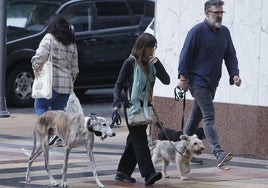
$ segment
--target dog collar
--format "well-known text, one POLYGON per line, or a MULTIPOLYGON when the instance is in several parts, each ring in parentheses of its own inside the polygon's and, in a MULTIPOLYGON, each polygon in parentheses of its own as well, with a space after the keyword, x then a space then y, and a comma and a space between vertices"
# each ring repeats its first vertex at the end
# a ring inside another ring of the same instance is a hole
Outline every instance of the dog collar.
MULTIPOLYGON (((89 131, 91 130, 89 130, 90 126, 87 125, 90 125, 91 121, 91 118, 89 117, 85 117, 85 119, 84 128, 89 131)), ((91 126, 92 131, 91 132, 93 131, 92 127, 91 126)))
POLYGON ((84 125, 86 130, 90 131, 88 132, 93 132, 95 135, 99 137, 102 136, 102 133, 98 131, 94 131, 93 127, 91 123, 91 118, 90 117, 86 117, 85 120, 85 124, 84 125))

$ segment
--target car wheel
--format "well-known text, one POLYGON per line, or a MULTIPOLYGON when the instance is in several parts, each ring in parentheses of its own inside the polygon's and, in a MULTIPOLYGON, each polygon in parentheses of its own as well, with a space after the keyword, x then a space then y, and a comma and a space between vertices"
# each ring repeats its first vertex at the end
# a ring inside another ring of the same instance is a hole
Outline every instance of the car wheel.
POLYGON ((14 67, 13 69, 7 77, 6 88, 6 97, 7 103, 8 105, 17 106, 28 106, 33 105, 33 99, 31 98, 32 86, 34 78, 32 70, 31 65, 22 65, 20 66, 14 67))

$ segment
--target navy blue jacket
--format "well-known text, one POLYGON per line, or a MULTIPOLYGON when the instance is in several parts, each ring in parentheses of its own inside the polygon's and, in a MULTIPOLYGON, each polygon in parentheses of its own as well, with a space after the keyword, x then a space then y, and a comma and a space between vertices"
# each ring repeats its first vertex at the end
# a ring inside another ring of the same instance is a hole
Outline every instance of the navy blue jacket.
POLYGON ((215 31, 210 27, 206 20, 205 21, 194 26, 188 33, 183 47, 180 55, 179 62, 179 66, 178 70, 179 76, 182 75, 188 79, 188 85, 196 85, 208 88, 214 91, 217 87, 222 74, 222 63, 224 59, 230 78, 230 84, 233 84, 233 76, 238 75, 239 77, 238 63, 235 48, 234 48, 230 33, 227 27, 223 26, 215 31))

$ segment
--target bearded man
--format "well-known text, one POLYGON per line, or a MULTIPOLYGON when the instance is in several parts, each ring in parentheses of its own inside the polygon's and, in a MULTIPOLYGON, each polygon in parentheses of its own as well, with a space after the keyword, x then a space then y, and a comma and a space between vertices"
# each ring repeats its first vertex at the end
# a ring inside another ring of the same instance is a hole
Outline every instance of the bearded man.
POLYGON ((208 142, 217 160, 217 166, 220 167, 226 162, 232 160, 232 154, 223 150, 220 146, 215 126, 215 110, 213 102, 214 96, 220 80, 222 72, 222 63, 224 59, 230 78, 230 84, 232 85, 241 86, 241 80, 239 76, 238 62, 229 29, 222 25, 222 18, 224 13, 223 8, 224 2, 221 0, 208 0, 204 6, 205 18, 204 22, 195 25, 188 33, 183 47, 180 54, 178 70, 178 86, 185 91, 189 90, 194 99, 192 108, 185 127, 184 132, 187 135, 193 135, 198 128, 200 122, 203 118, 203 129, 208 142))

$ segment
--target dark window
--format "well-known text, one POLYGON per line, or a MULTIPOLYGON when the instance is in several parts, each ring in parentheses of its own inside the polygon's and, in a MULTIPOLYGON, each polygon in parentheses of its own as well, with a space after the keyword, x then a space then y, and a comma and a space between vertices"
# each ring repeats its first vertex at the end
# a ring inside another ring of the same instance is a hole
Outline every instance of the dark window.
POLYGON ((48 22, 50 17, 54 14, 58 7, 55 5, 36 2, 32 3, 22 3, 18 2, 20 3, 12 3, 8 4, 7 9, 7 26, 12 26, 24 28, 30 31, 40 31, 45 27, 48 22))
POLYGON ((89 31, 94 29, 93 21, 93 17, 92 8, 91 4, 83 3, 79 4, 77 4, 68 6, 63 12, 62 14, 69 22, 71 24, 74 26, 75 32, 89 31))
POLYGON ((131 24, 134 25, 138 25, 140 22, 142 18, 144 11, 145 7, 143 2, 129 2, 132 12, 132 17, 131 24))
POLYGON ((127 15, 129 14, 125 2, 96 2, 96 4, 98 16, 116 16, 127 15))
POLYGON ((129 12, 125 3, 126 2, 111 1, 109 2, 98 2, 94 3, 96 4, 98 18, 98 29, 116 28, 117 27, 129 26, 130 24, 130 19, 129 12))

